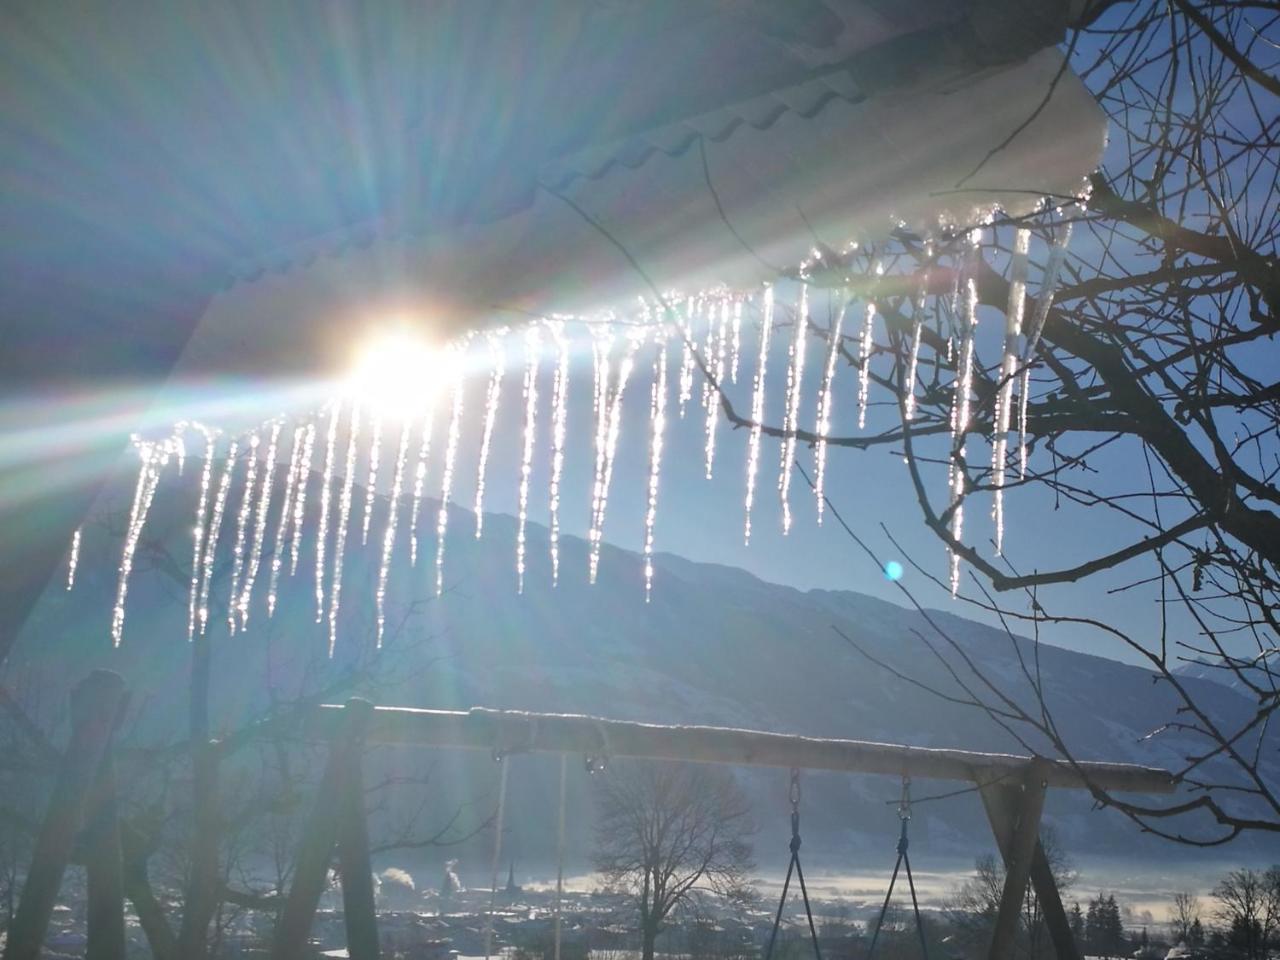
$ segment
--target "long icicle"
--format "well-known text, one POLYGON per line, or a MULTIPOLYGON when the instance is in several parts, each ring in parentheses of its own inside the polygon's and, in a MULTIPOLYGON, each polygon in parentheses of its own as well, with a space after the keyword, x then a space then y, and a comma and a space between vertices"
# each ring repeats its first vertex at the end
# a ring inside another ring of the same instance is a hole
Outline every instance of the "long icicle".
POLYGON ((1019 387, 1019 455, 1020 477, 1025 479, 1027 462, 1027 413, 1030 384, 1030 371, 1047 316, 1055 298, 1058 279, 1064 262, 1072 230, 1072 223, 1063 224, 1051 249, 1041 282, 1041 286, 1030 325, 1027 330, 1026 342, 1022 357, 1022 369, 1019 387))
POLYGON ((404 473, 412 426, 412 419, 406 416, 402 423, 394 470, 382 547, 376 594, 376 648, 381 649, 385 624, 385 602, 390 565, 393 553, 399 515, 404 473))
POLYGON ((551 432, 552 436, 552 449, 549 488, 549 540, 553 587, 558 583, 559 566, 560 512, 561 482, 563 471, 567 421, 567 394, 570 370, 570 359, 569 344, 564 334, 564 325, 562 321, 553 321, 551 327, 557 348, 557 364, 553 383, 551 432))
POLYGON ((342 490, 340 496, 338 521, 335 533, 335 543, 332 561, 332 572, 329 595, 328 625, 329 629, 328 655, 331 660, 336 650, 337 627, 340 608, 345 549, 353 497, 362 409, 359 402, 353 402, 350 413, 342 490))
POLYGON ((160 443, 140 442, 138 446, 141 463, 138 483, 124 545, 117 586, 117 594, 112 620, 112 638, 114 647, 119 647, 122 639, 127 595, 134 559, 143 528, 158 485, 161 472, 168 461, 172 451, 171 440, 160 443))
POLYGON ((266 542, 266 521, 271 504, 271 496, 275 488, 275 459, 276 447, 279 443, 282 425, 278 419, 271 426, 271 438, 266 446, 266 460, 262 473, 262 484, 257 497, 257 507, 253 524, 253 544, 247 559, 239 604, 239 615, 241 619, 241 630, 247 627, 253 591, 266 542))
POLYGON ((369 532, 376 499, 378 476, 380 466, 383 426, 383 419, 379 412, 374 411, 372 417, 373 431, 370 444, 368 473, 365 489, 361 544, 367 545, 369 532))
POLYGON ((995 530, 995 551, 998 556, 1003 553, 1004 519, 1004 492, 1013 389, 1019 363, 1019 339, 1022 332, 1030 237, 1030 230, 1020 226, 1015 232, 1014 243, 1009 270, 1009 294, 1007 306, 1004 345, 995 410, 995 425, 992 449, 992 484, 994 491, 992 512, 995 530))
MULTIPOLYGON (((959 543, 963 539, 964 505, 967 483, 967 473, 965 465, 965 443, 970 423, 972 390, 975 360, 975 333, 977 322, 977 307, 976 262, 979 256, 980 231, 974 230, 970 235, 971 247, 962 286, 963 311, 959 363, 956 376, 951 423, 951 439, 952 449, 949 466, 950 502, 951 515, 950 530, 952 538, 959 543)), ((960 553, 949 547, 949 586, 953 597, 958 594, 960 579, 960 553)))
POLYGON ((645 516, 644 563, 645 595, 646 603, 650 601, 654 574, 653 561, 658 498, 666 421, 667 381, 667 341, 662 334, 655 338, 657 349, 655 357, 650 402, 650 449, 646 512, 645 516))
POLYGON ((909 421, 914 419, 916 411, 916 382, 918 374, 919 356, 923 337, 925 313, 929 283, 929 274, 933 256, 932 242, 926 242, 924 248, 925 265, 921 271, 920 281, 913 306, 913 320, 907 368, 904 384, 903 408, 905 419, 909 421))
POLYGON ((213 462, 216 444, 216 434, 208 428, 196 423, 195 427, 205 437, 204 460, 202 467, 193 532, 192 572, 189 588, 188 613, 188 642, 193 641, 197 625, 203 552, 206 533, 207 518, 212 481, 213 462))
POLYGON ((730 382, 737 384, 741 352, 741 336, 743 312, 743 303, 741 297, 734 297, 732 316, 732 332, 730 362, 730 382))
POLYGON ((256 484, 260 445, 261 439, 256 432, 249 437, 249 452, 246 474, 236 524, 236 537, 233 549, 233 559, 227 612, 229 632, 233 635, 237 632, 237 616, 239 612, 239 601, 241 581, 244 568, 249 522, 252 516, 253 496, 256 484))
POLYGON ((298 568, 300 549, 304 528, 306 499, 312 474, 311 468, 317 431, 315 422, 305 425, 302 460, 296 481, 291 530, 289 538, 290 554, 290 575, 295 576, 298 568))
POLYGON ((437 536, 435 566, 436 594, 440 596, 443 592, 443 576, 449 515, 448 513, 459 440, 464 397, 464 378, 460 368, 455 384, 442 473, 440 503, 437 516, 436 536, 437 536))
POLYGON ((529 496, 536 436, 537 395, 537 378, 541 357, 541 335, 537 326, 528 328, 525 336, 526 362, 523 384, 524 418, 522 429, 522 449, 519 484, 518 506, 517 551, 516 561, 517 575, 517 593, 523 593, 526 564, 526 531, 529 496))
POLYGON ((598 521, 607 450, 609 384, 612 370, 611 356, 614 340, 611 331, 599 331, 593 327, 592 332, 593 360, 593 386, 594 390, 593 411, 595 416, 594 433, 594 466, 591 507, 590 535, 593 537, 598 521))
POLYGON ((418 525, 422 498, 428 471, 428 463, 431 449, 436 399, 436 393, 433 392, 424 415, 416 463, 412 499, 410 529, 410 561, 412 567, 416 567, 418 552, 418 525))
POLYGON ((832 324, 822 382, 818 398, 815 433, 818 437, 815 454, 814 492, 816 500, 817 520, 820 526, 824 517, 825 497, 825 479, 828 442, 832 416, 832 387, 839 357, 842 333, 842 325, 848 302, 847 290, 839 293, 842 302, 832 324))
POLYGON ((256 511, 252 548, 247 559, 247 566, 239 602, 240 628, 246 630, 250 612, 251 599, 265 543, 270 503, 273 494, 278 442, 282 426, 279 420, 272 424, 256 511))
POLYGON ((113 608, 111 632, 113 647, 119 647, 123 631, 125 604, 136 545, 135 529, 145 494, 150 481, 151 462, 154 455, 154 444, 135 437, 134 444, 139 456, 139 469, 119 567, 115 603, 113 608))
POLYGON ((609 492, 611 485, 618 441, 620 436, 624 392, 634 365, 634 358, 641 341, 641 337, 633 331, 628 334, 624 351, 619 363, 608 405, 608 422, 605 441, 605 457, 604 472, 598 498, 598 507, 596 521, 591 533, 591 552, 589 570, 589 582, 594 585, 597 575, 609 492))
POLYGON ((694 353, 695 319, 699 312, 699 301, 692 297, 686 299, 683 313, 680 322, 682 337, 682 352, 679 381, 678 412, 681 419, 685 417, 687 403, 692 397, 694 378, 694 353))
POLYGON ((488 461, 500 402, 502 382, 505 372, 505 351, 500 334, 492 333, 488 337, 492 365, 486 396, 482 438, 478 466, 475 499, 475 536, 478 540, 482 536, 484 517, 483 513, 488 461))
POLYGON ((792 522, 789 495, 799 428, 799 415, 806 349, 808 314, 808 285, 802 282, 795 320, 795 327, 790 348, 784 427, 778 486, 782 510, 783 533, 788 535, 792 522))
POLYGON ((752 511, 758 474, 765 403, 765 391, 768 355, 770 347, 774 310, 774 287, 768 286, 764 291, 759 341, 759 351, 753 385, 751 414, 752 418, 748 446, 748 456, 744 514, 744 544, 749 544, 752 530, 752 511))
POLYGON ((296 426, 293 431, 293 435, 285 482, 284 496, 274 536, 274 543, 271 555, 271 565, 267 596, 268 617, 273 618, 277 601, 280 572, 283 565, 290 521, 292 517, 295 492, 302 463, 302 453, 305 446, 306 426, 296 426))
POLYGON ((76 574, 78 567, 82 535, 82 528, 78 527, 73 534, 68 555, 66 590, 70 592, 74 587, 76 574))
POLYGON ((705 415, 704 446, 705 479, 712 479, 716 448, 717 432, 720 410, 720 390, 724 387, 728 357, 728 349, 730 334, 730 306, 727 297, 719 304, 718 321, 709 320, 708 342, 713 344, 713 350, 709 352, 707 359, 711 365, 714 381, 708 380, 705 385, 705 415), (717 331, 713 342, 710 333, 712 326, 717 331))
POLYGON ((217 547, 233 480, 239 445, 237 440, 230 440, 220 479, 203 551, 199 606, 197 611, 199 619, 199 630, 201 635, 206 634, 209 617, 209 607, 212 581, 214 573, 217 547))
POLYGON ((858 429, 865 429, 870 385, 870 365, 874 343, 874 328, 877 309, 875 303, 872 301, 867 304, 864 322, 860 336, 859 353, 858 429))
POLYGON ((329 420, 326 438, 326 449, 320 497, 315 557, 315 579, 316 623, 323 622, 325 606, 325 575, 327 546, 329 534, 333 479, 336 459, 336 448, 341 408, 341 401, 336 401, 329 407, 329 420))

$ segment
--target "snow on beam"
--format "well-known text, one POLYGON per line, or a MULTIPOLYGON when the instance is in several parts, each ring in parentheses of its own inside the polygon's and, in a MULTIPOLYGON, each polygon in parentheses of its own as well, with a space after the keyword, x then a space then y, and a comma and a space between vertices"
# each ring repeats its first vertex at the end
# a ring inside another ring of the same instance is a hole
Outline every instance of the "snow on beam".
MULTIPOLYGON (((369 742, 472 749, 508 753, 535 752, 574 753, 606 758, 623 757, 854 772, 985 783, 1022 778, 1036 757, 921 747, 841 739, 825 739, 750 730, 704 726, 673 726, 613 720, 583 715, 536 713, 475 708, 465 712, 387 707, 375 708, 365 736, 369 742)), ((1172 793, 1176 787, 1172 775, 1166 770, 1124 763, 1039 761, 1045 786, 1142 793, 1172 793)), ((324 704, 313 709, 303 725, 305 737, 329 740, 341 734, 343 707, 324 704)))

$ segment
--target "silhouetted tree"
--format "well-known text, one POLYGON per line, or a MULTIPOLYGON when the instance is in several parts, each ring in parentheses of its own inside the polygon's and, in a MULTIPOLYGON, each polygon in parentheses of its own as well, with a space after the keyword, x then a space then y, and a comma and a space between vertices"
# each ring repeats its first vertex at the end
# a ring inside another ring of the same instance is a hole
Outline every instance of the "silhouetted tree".
MULTIPOLYGON (((1041 215, 985 225, 989 244, 979 257, 970 251, 967 225, 929 243, 905 231, 876 249, 861 248, 823 269, 841 300, 873 297, 888 337, 863 356, 856 329, 838 342, 839 359, 864 371, 891 420, 874 429, 821 438, 829 447, 883 448, 903 457, 924 524, 971 575, 960 586, 960 600, 999 616, 1011 633, 1010 657, 1023 665, 1012 677, 975 665, 940 625, 917 639, 954 668, 953 683, 926 687, 941 697, 981 710, 1031 749, 1069 758, 1092 745, 1067 740, 1030 662, 1036 654, 1012 639, 1014 628, 1038 635, 1049 624, 1087 630, 1149 668, 1174 697, 1168 720, 1150 739, 1179 735, 1177 777, 1191 791, 1172 800, 1146 800, 1095 789, 1095 800, 1125 813, 1150 833, 1181 842, 1214 845, 1245 831, 1280 831, 1280 781, 1259 766, 1274 756, 1280 685, 1273 669, 1280 654, 1280 471, 1280 383, 1274 378, 1275 338, 1280 331, 1280 190, 1275 173, 1276 60, 1274 4, 1161 0, 1122 4, 1093 0, 1067 34, 1064 51, 1111 121, 1111 148, 1082 205, 1057 196, 1041 215), (944 294, 971 281, 982 313, 1004 313, 1009 324, 1036 311, 1036 294, 1019 296, 1007 273, 1017 229, 1029 228, 1048 245, 1071 225, 1075 241, 1058 291, 1034 345, 1012 373, 1001 365, 1000 351, 979 343, 971 391, 960 399, 957 344, 967 335, 956 298, 940 297, 935 311, 919 290, 944 294), (1052 505, 1054 519, 1038 538, 993 557, 984 525, 953 523, 967 498, 970 518, 988 508, 1000 473, 1017 477, 1018 499, 1052 505), (1102 589, 1151 596, 1159 623, 1131 632, 1055 588, 1091 579, 1102 589), (1178 669, 1189 659, 1221 674, 1248 695, 1250 708, 1229 717, 1212 709, 1204 687, 1188 683, 1178 669), (1026 408, 1027 462, 1023 471, 1017 435, 1002 447, 1001 397, 1026 408), (1083 514, 1107 516, 1110 536, 1093 548, 1064 534, 1083 514), (960 437, 952 437, 952 418, 962 402, 971 416, 960 437), (952 483, 932 482, 946 466, 952 483), (908 361, 918 338, 919 364, 908 361)), ((792 319, 829 341, 813 295, 811 316, 792 319)), ((765 432, 818 442, 815 433, 763 423, 765 432)), ((984 182, 979 168, 955 189, 1030 186, 984 182)), ((911 677, 850 638, 863 656, 909 681, 911 677)), ((922 557, 917 570, 949 593, 951 585, 922 557)), ((723 393, 725 412, 736 425, 751 424, 723 393)), ((841 491, 828 487, 833 506, 841 504, 841 491)))
POLYGON ((1239 869, 1229 872, 1214 889, 1213 894, 1219 904, 1218 915, 1226 927, 1226 947, 1235 955, 1247 960, 1263 960, 1277 935, 1277 926, 1280 922, 1280 868, 1274 867, 1264 872, 1251 869, 1239 869))
POLYGON ((752 869, 750 836, 753 832, 748 802, 730 772, 722 768, 688 764, 635 762, 610 766, 597 780, 596 865, 608 885, 632 892, 638 908, 643 960, 653 960, 655 941, 671 912, 704 890, 739 900, 749 895, 748 872, 752 869))

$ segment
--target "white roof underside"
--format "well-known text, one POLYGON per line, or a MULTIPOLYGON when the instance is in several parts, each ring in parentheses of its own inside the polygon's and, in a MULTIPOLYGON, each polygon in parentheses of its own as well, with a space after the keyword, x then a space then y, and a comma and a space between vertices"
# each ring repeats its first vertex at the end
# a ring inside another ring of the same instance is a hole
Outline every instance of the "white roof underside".
MULTIPOLYGON (((573 200, 617 240, 661 289, 691 290, 721 284, 746 288, 777 277, 759 261, 783 268, 798 264, 819 239, 833 248, 885 236, 898 222, 925 233, 942 221, 961 225, 979 223, 998 206, 1013 216, 1030 212, 1040 195, 1075 195, 1099 161, 1105 139, 1105 118, 1079 79, 1062 68, 1061 53, 1049 48, 1022 63, 957 80, 938 78, 892 94, 864 98, 844 74, 835 73, 727 110, 562 160, 543 171, 542 182, 573 200), (704 174, 700 141, 726 217, 721 218, 704 174), (1018 129, 1008 146, 987 156, 1018 129), (748 252, 724 220, 758 255, 748 252)), ((393 313, 418 318, 447 336, 468 328, 517 322, 523 315, 596 310, 649 294, 649 287, 614 244, 561 199, 543 188, 524 208, 504 219, 433 235, 397 236, 394 227, 371 228, 283 254, 268 269, 215 297, 192 338, 176 373, 309 374, 332 367, 357 328, 393 313)))

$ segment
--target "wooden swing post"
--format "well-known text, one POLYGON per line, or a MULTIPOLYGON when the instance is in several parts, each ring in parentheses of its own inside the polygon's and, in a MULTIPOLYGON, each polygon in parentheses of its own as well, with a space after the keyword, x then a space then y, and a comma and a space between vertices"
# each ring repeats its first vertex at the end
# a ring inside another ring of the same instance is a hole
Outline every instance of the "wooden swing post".
POLYGON ((292 884, 276 928, 271 955, 273 960, 297 960, 307 955, 307 946, 314 917, 328 881, 328 872, 337 851, 340 866, 349 954, 353 960, 378 960, 380 954, 364 805, 361 757, 367 723, 373 709, 371 702, 356 697, 337 709, 342 720, 333 740, 314 806, 301 836, 292 884))
POLYGON ((70 696, 71 734, 35 845, 31 861, 5 946, 4 960, 35 960, 40 955, 64 875, 79 841, 85 858, 88 893, 87 957, 91 960, 123 960, 125 954, 124 900, 111 742, 127 701, 124 682, 119 674, 98 669, 77 684, 70 696))

